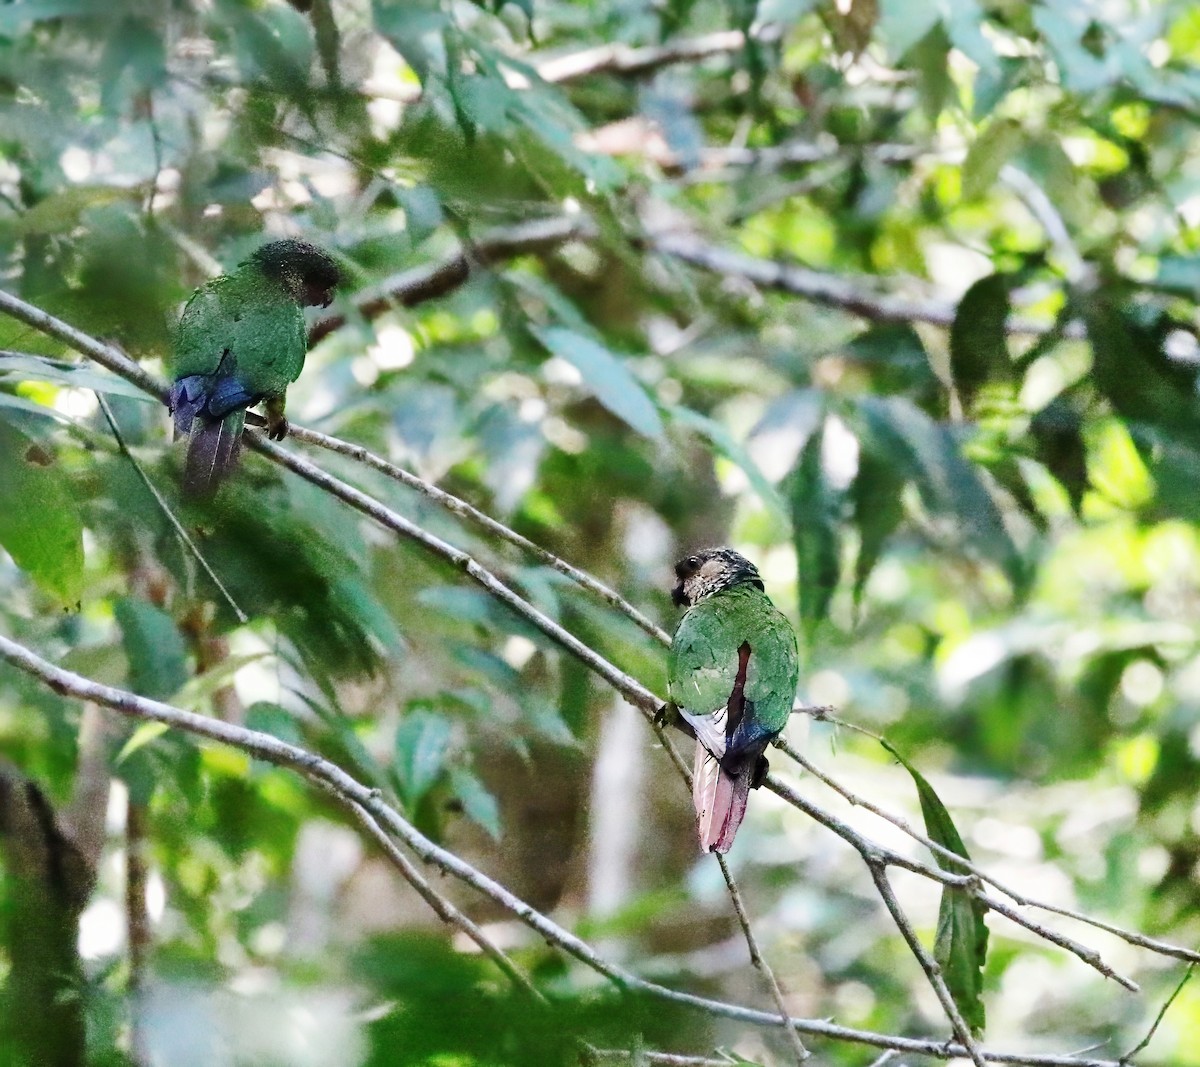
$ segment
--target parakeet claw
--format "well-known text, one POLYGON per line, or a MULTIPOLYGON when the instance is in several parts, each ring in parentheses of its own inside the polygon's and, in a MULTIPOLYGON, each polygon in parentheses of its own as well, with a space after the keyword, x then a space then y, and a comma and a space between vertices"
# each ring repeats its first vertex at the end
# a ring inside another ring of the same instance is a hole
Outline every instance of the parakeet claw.
POLYGON ((271 440, 280 441, 285 438, 289 430, 289 424, 287 419, 282 416, 275 418, 268 417, 268 436, 271 440))
POLYGON ((653 722, 655 726, 662 728, 674 725, 678 720, 678 713, 676 708, 670 703, 666 703, 659 708, 654 715, 653 722))

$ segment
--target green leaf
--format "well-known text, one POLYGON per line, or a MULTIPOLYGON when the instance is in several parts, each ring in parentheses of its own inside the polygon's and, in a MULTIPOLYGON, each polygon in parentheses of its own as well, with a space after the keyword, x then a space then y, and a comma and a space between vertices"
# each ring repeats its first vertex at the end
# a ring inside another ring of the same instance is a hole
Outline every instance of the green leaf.
POLYGON ((1004 118, 994 120, 976 139, 970 148, 962 167, 962 195, 964 200, 972 200, 985 194, 996 181, 1004 165, 1021 146, 1025 138, 1022 126, 1013 119, 1004 118))
POLYGON ((562 327, 534 328, 533 333, 547 350, 575 366, 582 376, 584 381, 602 405, 637 431, 651 437, 661 437, 662 423, 656 406, 622 360, 591 338, 562 327))
POLYGON ((942 20, 939 0, 879 0, 879 34, 889 47, 889 52, 896 57, 902 57, 929 33, 942 20))
MULTIPOLYGON (((942 895, 935 941, 934 956, 942 970, 946 984, 965 1021, 976 1035, 985 1027, 985 1007, 982 1000, 982 974, 986 961, 989 933, 985 920, 987 908, 966 889, 946 886, 942 895)), ((948 811, 928 781, 887 740, 881 739, 882 746, 906 768, 916 785, 927 834, 931 840, 965 859, 970 857, 948 811)), ((940 853, 934 853, 939 866, 952 873, 966 873, 965 869, 940 853)))
POLYGON ((180 690, 188 679, 186 646, 171 616, 151 603, 137 597, 123 597, 114 604, 114 614, 122 632, 123 645, 129 662, 129 683, 134 692, 153 699, 166 700, 180 690))
POLYGON ((437 780, 444 768, 452 737, 452 725, 445 717, 428 711, 417 710, 407 713, 396 732, 394 766, 406 806, 412 810, 437 780))
POLYGON ((952 430, 931 420, 924 412, 902 397, 878 398, 861 397, 857 410, 862 419, 861 434, 870 437, 868 447, 878 455, 890 456, 898 472, 916 484, 926 509, 939 521, 937 530, 947 542, 957 542, 961 551, 981 561, 999 563, 1015 586, 1023 579, 1023 565, 995 503, 975 466, 964 458, 952 430))
POLYGON ((822 424, 809 438, 802 450, 791 480, 792 528, 797 559, 800 616, 810 642, 819 624, 826 618, 838 581, 840 569, 840 548, 839 523, 844 495, 829 484, 822 463, 824 428, 822 424))
POLYGON ((851 491, 855 523, 859 531, 860 543, 856 560, 853 596, 856 605, 860 604, 865 585, 879 558, 886 540, 899 524, 903 516, 901 493, 906 480, 903 471, 897 467, 892 456, 874 451, 868 440, 861 441, 858 469, 851 491))
POLYGON ((970 409, 979 388, 990 380, 1006 380, 1013 376, 1005 329, 1009 311, 1010 278, 1001 274, 993 274, 979 280, 968 289, 960 301, 950 332, 950 362, 953 381, 964 406, 970 409))
POLYGON ((464 768, 456 767, 450 770, 450 783, 455 795, 461 803, 465 814, 486 831, 493 840, 500 840, 501 828, 498 803, 493 795, 474 773, 464 768))
POLYGON ((0 353, 0 380, 47 382, 75 388, 88 389, 154 403, 159 402, 136 386, 112 374, 100 372, 83 365, 29 354, 0 353))
POLYGON ((140 749, 160 737, 171 728, 166 724, 159 722, 143 722, 135 729, 121 749, 115 759, 115 765, 119 766, 140 749))
POLYGON ((0 542, 20 568, 26 571, 37 585, 68 607, 78 606, 82 590, 84 560, 82 538, 82 522, 76 502, 76 491, 62 471, 53 455, 43 446, 5 422, 0 420, 0 542))
POLYGON ((704 415, 683 407, 673 407, 668 409, 673 422, 693 430, 706 439, 719 455, 738 466, 744 473, 766 507, 785 525, 790 521, 790 509, 782 496, 773 484, 768 480, 743 446, 734 439, 724 425, 704 415))

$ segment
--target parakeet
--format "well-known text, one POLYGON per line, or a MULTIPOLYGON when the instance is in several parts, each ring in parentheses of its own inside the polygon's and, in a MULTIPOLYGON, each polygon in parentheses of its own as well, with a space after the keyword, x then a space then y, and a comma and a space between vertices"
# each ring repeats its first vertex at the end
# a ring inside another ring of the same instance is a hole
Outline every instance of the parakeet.
POLYGON ((190 435, 182 488, 188 496, 209 496, 236 462, 248 407, 264 401, 269 436, 277 441, 287 434, 284 410, 286 388, 300 375, 307 351, 307 332, 302 306, 329 306, 341 271, 328 254, 308 242, 288 238, 263 245, 232 272, 206 282, 190 297, 177 327, 173 365, 174 379, 168 402, 177 433, 190 435))
POLYGON ((731 548, 713 548, 689 555, 676 564, 677 585, 672 592, 675 604, 687 607, 673 637, 668 656, 668 692, 671 703, 659 713, 664 718, 674 717, 674 724, 696 739, 693 792, 701 851, 727 852, 743 819, 750 789, 760 784, 768 769, 764 749, 784 728, 792 709, 798 681, 798 652, 795 634, 788 620, 774 607, 753 564, 731 548))

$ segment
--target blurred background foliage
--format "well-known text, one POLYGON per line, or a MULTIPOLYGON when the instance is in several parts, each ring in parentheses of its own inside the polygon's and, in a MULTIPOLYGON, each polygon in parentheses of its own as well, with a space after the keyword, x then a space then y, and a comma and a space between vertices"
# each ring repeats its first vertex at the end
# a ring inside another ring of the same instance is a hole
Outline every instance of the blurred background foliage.
MULTIPOLYGON (((694 546, 729 541, 751 556, 802 636, 802 696, 883 733, 937 785, 976 859, 1026 892, 1188 945, 1200 934, 1200 644, 1200 411, 1195 294, 1200 281, 1200 11, 1181 0, 1015 3, 1008 0, 494 0, 206 0, 9 0, 0 4, 0 254, 5 288, 160 369, 182 299, 270 235, 301 234, 333 251, 351 279, 289 402, 294 421, 362 444, 444 486, 610 583, 670 630, 669 563, 694 546), (563 236, 475 262, 469 280, 411 308, 352 298, 387 291, 405 271, 557 219, 563 236), (603 43, 635 48, 571 73, 563 62, 603 43), (809 301, 768 260, 806 269, 809 301)), ((7 633, 84 674, 305 743, 397 797, 417 825, 646 976, 745 1003, 765 1004, 713 861, 695 857, 688 799, 634 713, 521 619, 414 546, 397 542, 252 454, 214 505, 184 507, 163 409, 18 321, 0 321, 0 615, 7 633), (99 389, 129 444, 250 621, 242 625, 180 544, 96 405, 99 389)), ((120 725, 106 735, 109 843, 80 925, 90 1062, 197 1064, 488 1064, 574 1061, 574 1036, 623 1048, 728 1049, 762 1063, 782 1053, 779 1036, 620 998, 476 898, 456 894, 556 999, 553 1019, 528 1011, 494 970, 448 933, 317 792, 242 755, 120 725), (122 892, 125 812, 145 814, 152 955, 144 986, 133 996, 122 892)), ((731 860, 795 1013, 897 1033, 944 1033, 936 1005, 852 854, 770 796, 757 794, 731 860)), ((1125 1051, 1144 1031, 1181 970, 1091 930, 1092 942, 1145 987, 1135 997, 995 918, 984 986, 991 1039, 1010 1049, 1125 1051)), ((663 652, 621 616, 367 469, 322 452, 317 461, 497 568, 539 607, 661 693, 663 652)), ((7 670, 0 674, 0 751, 61 807, 79 793, 82 709, 7 670)), ((803 744, 822 766, 878 803, 915 813, 911 780, 874 742, 814 725, 803 744)), ((1150 1051, 1160 1062, 1199 1063, 1200 986, 1173 1006, 1150 1051)), ((938 901, 928 884, 898 880, 902 897, 931 941, 938 901)), ((821 1062, 867 1064, 873 1051, 822 1042, 821 1062)))

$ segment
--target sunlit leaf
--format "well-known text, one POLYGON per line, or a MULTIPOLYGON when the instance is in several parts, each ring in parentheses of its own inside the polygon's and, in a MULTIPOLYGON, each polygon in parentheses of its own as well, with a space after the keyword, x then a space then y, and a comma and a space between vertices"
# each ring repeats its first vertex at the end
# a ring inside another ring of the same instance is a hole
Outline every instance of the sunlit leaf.
POLYGON ((452 728, 450 721, 443 716, 429 711, 413 710, 406 714, 396 732, 394 765, 406 806, 412 809, 438 779, 445 765, 451 744, 452 728))
POLYGON ((450 771, 450 783, 454 794, 461 804, 466 815, 481 827, 495 840, 499 840, 501 833, 499 808, 496 798, 473 772, 461 767, 453 767, 450 771))
POLYGON ((0 544, 37 584, 67 607, 77 607, 82 590, 84 559, 82 537, 82 522, 76 502, 76 493, 53 453, 6 422, 0 420, 0 544))
MULTIPOLYGON (((982 998, 983 969, 986 962, 989 933, 985 920, 987 909, 968 889, 949 886, 943 890, 939 912, 934 954, 950 992, 964 1019, 975 1033, 981 1033, 985 1025, 985 1008, 982 998)), ((927 834, 931 840, 965 859, 970 857, 948 811, 929 782, 885 739, 882 744, 909 772, 917 788, 927 834)), ((936 862, 946 871, 957 874, 966 872, 950 858, 935 852, 936 862)))
POLYGON ((1010 159, 1020 146, 1025 136, 1022 126, 1013 119, 1001 118, 991 122, 970 147, 962 169, 962 188, 964 200, 972 200, 986 193, 996 181, 1004 164, 1010 159))
POLYGON ((586 384, 603 406, 638 431, 653 438, 662 435, 662 422, 655 404, 621 359, 592 339, 563 327, 546 327, 533 330, 538 340, 553 354, 575 366, 586 384))

